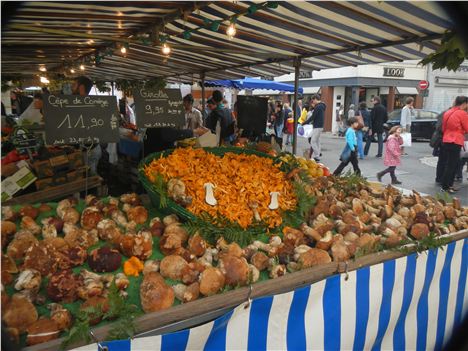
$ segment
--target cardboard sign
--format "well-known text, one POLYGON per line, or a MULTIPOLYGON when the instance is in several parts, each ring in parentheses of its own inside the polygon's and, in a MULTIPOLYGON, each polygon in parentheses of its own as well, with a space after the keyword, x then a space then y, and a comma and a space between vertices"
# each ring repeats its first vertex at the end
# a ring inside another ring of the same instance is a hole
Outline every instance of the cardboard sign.
POLYGON ((15 194, 22 189, 25 189, 34 182, 37 178, 31 171, 28 167, 21 167, 15 174, 9 177, 2 181, 1 186, 2 190, 1 193, 1 197, 2 201, 6 201, 12 198, 14 194, 15 194))
POLYGON ((179 89, 147 90, 143 88, 141 89, 136 89, 133 94, 136 108, 136 123, 139 128, 150 128, 173 127, 183 127, 185 124, 185 116, 182 97, 179 89))
POLYGON ((73 95, 49 95, 44 101, 44 115, 46 139, 47 143, 51 145, 76 144, 93 144, 113 142, 118 142, 119 138, 119 115, 116 98, 115 96, 85 96, 85 97, 73 95))
POLYGON ((265 98, 253 96, 237 96, 237 102, 238 118, 237 116, 238 127, 245 130, 252 131, 258 134, 264 134, 266 130, 267 117, 268 111, 268 98, 265 98))

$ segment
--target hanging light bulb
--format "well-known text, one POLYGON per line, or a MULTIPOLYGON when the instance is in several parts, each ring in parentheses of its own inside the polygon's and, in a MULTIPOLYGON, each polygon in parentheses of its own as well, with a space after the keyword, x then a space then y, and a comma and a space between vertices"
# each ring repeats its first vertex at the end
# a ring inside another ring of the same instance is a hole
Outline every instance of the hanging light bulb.
POLYGON ((45 77, 40 77, 40 82, 44 84, 48 84, 51 82, 45 77))
POLYGON ((120 50, 122 54, 126 54, 127 52, 127 50, 125 46, 122 46, 120 50))
POLYGON ((42 72, 46 72, 47 70, 45 66, 42 66, 38 69, 42 72))
POLYGON ((70 73, 74 74, 75 73, 75 69, 71 68, 70 71, 70 73))
POLYGON ((171 53, 171 49, 165 42, 162 47, 162 53, 165 55, 169 55, 171 53))
POLYGON ((84 71, 85 69, 85 67, 82 63, 79 68, 80 68, 80 70, 84 71))
POLYGON ((234 23, 231 23, 228 27, 226 31, 227 36, 231 39, 236 35, 236 28, 234 23))

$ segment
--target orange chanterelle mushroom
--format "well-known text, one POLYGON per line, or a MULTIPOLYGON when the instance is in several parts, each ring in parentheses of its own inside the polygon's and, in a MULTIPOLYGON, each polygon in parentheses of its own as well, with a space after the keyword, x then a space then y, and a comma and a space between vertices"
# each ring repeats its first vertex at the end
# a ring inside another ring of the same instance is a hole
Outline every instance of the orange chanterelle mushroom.
POLYGON ((172 179, 180 179, 185 186, 187 195, 193 200, 187 206, 188 210, 197 215, 206 212, 214 217, 221 215, 245 228, 260 220, 266 223, 271 227, 279 226, 282 222, 281 211, 294 209, 296 205, 296 200, 292 184, 278 166, 274 164, 272 159, 252 155, 227 153, 222 157, 209 153, 202 149, 181 148, 175 150, 170 156, 153 160, 144 170, 146 175, 150 181, 155 181, 157 174, 161 174, 167 182, 172 179), (213 190, 216 203, 209 204, 205 200, 205 184, 214 184, 213 190), (270 193, 278 193, 278 209, 269 208, 271 201, 270 193))

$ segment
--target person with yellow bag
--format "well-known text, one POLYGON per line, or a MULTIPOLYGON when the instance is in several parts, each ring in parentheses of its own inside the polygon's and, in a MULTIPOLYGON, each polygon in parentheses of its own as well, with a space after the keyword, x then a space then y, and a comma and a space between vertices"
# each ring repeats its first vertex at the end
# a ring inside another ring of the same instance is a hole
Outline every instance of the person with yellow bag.
POLYGON ((302 109, 301 114, 298 120, 298 123, 301 124, 305 122, 307 120, 308 116, 307 117, 309 110, 309 105, 307 102, 302 109))

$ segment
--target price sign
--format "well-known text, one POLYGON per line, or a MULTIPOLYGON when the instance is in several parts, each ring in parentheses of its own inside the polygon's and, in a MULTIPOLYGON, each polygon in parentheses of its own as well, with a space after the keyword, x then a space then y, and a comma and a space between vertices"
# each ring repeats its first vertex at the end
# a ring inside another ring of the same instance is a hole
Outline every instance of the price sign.
POLYGON ((268 110, 268 98, 265 98, 253 96, 238 96, 237 100, 238 118, 238 127, 249 131, 253 131, 256 133, 261 134, 265 133, 266 129, 267 118, 268 110))
POLYGON ((182 97, 179 89, 146 90, 145 88, 135 90, 133 94, 136 108, 136 123, 138 127, 143 128, 177 127, 183 127, 185 123, 185 116, 182 97))
POLYGON ((49 95, 44 102, 44 115, 46 139, 47 143, 51 145, 74 144, 92 144, 115 142, 119 141, 119 113, 117 107, 116 97, 112 96, 83 96, 49 95))

